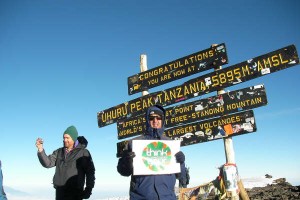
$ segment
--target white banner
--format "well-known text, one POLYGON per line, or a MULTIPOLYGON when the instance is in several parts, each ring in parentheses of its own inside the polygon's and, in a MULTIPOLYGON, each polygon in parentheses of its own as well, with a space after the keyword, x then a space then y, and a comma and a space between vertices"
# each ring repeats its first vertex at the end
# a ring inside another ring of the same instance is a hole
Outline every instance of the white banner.
POLYGON ((133 140, 132 146, 132 150, 136 155, 133 160, 133 175, 144 175, 167 174, 180 173, 180 164, 176 162, 175 154, 180 151, 180 140, 133 140))

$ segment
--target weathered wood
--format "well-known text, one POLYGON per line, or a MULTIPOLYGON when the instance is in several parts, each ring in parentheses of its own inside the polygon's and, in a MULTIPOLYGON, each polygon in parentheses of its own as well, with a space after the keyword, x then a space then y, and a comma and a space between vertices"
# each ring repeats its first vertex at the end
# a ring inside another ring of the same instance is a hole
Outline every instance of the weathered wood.
POLYGON ((242 200, 250 200, 250 199, 246 190, 245 189, 243 184, 241 180, 239 180, 238 183, 238 187, 240 191, 239 195, 242 200))
MULTIPOLYGON (((147 66, 147 56, 144 54, 143 53, 140 57, 140 71, 142 72, 147 71, 148 67, 147 66)), ((144 90, 143 92, 142 90, 142 96, 148 95, 149 94, 148 90, 144 90)))
POLYGON ((199 52, 194 53, 189 55, 175 60, 151 69, 142 71, 142 69, 140 73, 128 77, 128 94, 131 95, 157 86, 195 74, 207 70, 211 69, 216 66, 223 65, 228 63, 225 44, 224 43, 214 47, 212 47, 199 52))
MULTIPOLYGON (((235 156, 233 146, 232 137, 228 137, 223 139, 224 143, 225 155, 226 159, 226 163, 231 163, 235 164, 235 156)), ((228 192, 231 200, 238 200, 239 198, 238 193, 237 195, 236 191, 231 191, 233 192, 228 192)), ((219 95, 222 94, 226 93, 225 92, 224 88, 223 88, 217 91, 218 96, 219 95)), ((215 72, 217 73, 218 71, 222 69, 222 66, 219 66, 215 68, 215 72)), ((215 46, 215 44, 211 45, 214 46, 215 46)))
POLYGON ((165 90, 149 94, 118 105, 114 107, 101 111, 97 113, 98 122, 98 126, 101 127, 117 122, 119 120, 132 116, 136 116, 144 113, 147 108, 155 104, 159 104, 163 106, 166 106, 197 97, 204 94, 220 90, 223 88, 238 84, 250 80, 297 65, 299 62, 298 54, 294 45, 291 45, 272 52, 250 59, 238 64, 218 70, 190 80, 181 85, 169 88, 165 90))
MULTIPOLYGON (((185 124, 190 124, 198 121, 202 121, 206 120, 210 118, 218 117, 237 112, 251 109, 266 105, 267 105, 267 98, 266 91, 263 85, 257 85, 253 86, 220 94, 202 99, 166 108, 165 125, 166 130, 176 126, 178 127, 184 127, 185 124)), ((123 120, 119 120, 117 123, 118 139, 122 139, 132 137, 140 134, 146 129, 145 122, 145 114, 140 114, 142 115, 127 118, 123 120)), ((190 132, 191 129, 184 129, 184 133, 180 135, 184 135, 186 133, 190 132)))

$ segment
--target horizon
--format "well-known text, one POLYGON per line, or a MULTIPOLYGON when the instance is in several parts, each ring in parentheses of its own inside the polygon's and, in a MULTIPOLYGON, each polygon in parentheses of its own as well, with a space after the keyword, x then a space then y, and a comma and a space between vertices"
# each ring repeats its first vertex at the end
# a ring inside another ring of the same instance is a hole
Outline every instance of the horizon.
MULTIPOLYGON (((8 191, 7 194, 8 199, 15 200, 49 200, 55 198, 54 193, 53 194, 54 189, 50 190, 46 188, 43 188, 48 192, 46 197, 45 198, 45 193, 39 192, 41 193, 36 193, 32 194, 23 192, 25 191, 21 191, 11 190, 13 189, 6 186, 4 186, 5 191, 8 191)), ((244 178, 242 181, 245 188, 246 189, 250 189, 256 187, 265 187, 270 184, 276 184, 278 183, 274 182, 276 180, 285 177, 274 177, 268 178, 267 179, 265 175, 264 176, 248 178, 244 178)), ((113 199, 120 200, 127 200, 129 199, 129 195, 122 192, 121 191, 118 195, 118 192, 108 192, 108 191, 103 194, 103 191, 95 191, 97 192, 93 192, 92 197, 91 195, 90 199, 99 200, 115 200, 113 199)), ((199 185, 189 186, 189 184, 187 188, 191 188, 199 185)), ((291 184, 294 186, 300 186, 300 184, 295 185, 291 184)))

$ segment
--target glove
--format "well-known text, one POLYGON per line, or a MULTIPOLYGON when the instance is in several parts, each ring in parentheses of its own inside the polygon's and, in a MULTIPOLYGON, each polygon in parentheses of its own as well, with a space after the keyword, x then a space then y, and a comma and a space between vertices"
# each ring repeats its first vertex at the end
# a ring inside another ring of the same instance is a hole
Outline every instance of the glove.
POLYGON ((88 187, 86 187, 84 191, 82 193, 81 198, 84 199, 88 199, 92 193, 92 188, 88 187))
POLYGON ((131 159, 136 156, 135 153, 136 152, 132 152, 126 151, 124 152, 122 157, 129 159, 131 159))
POLYGON ((133 167, 133 159, 136 155, 135 156, 135 152, 126 152, 123 156, 125 164, 129 169, 132 169, 133 167))
POLYGON ((119 160, 118 164, 117 169, 120 174, 124 176, 128 176, 132 174, 133 168, 133 158, 135 157, 135 153, 133 152, 125 151, 127 152, 124 152, 122 156, 119 160))
POLYGON ((181 163, 185 162, 185 156, 182 151, 180 151, 175 154, 176 160, 176 162, 181 163))

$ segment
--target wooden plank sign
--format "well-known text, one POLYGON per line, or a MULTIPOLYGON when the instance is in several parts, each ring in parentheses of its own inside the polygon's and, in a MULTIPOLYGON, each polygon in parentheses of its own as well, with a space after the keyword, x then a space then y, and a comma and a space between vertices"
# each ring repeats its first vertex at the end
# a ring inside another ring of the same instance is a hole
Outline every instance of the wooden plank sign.
POLYGON ((181 140, 181 146, 184 146, 211 141, 230 136, 235 136, 243 134, 255 132, 257 128, 255 123, 254 114, 252 110, 247 110, 249 111, 245 111, 232 114, 199 122, 189 124, 172 128, 165 131, 164 133, 169 137, 176 140, 181 140))
POLYGON ((132 76, 128 77, 128 94, 131 95, 157 86, 195 74, 212 68, 218 66, 223 65, 228 63, 228 60, 226 52, 226 48, 224 43, 192 54, 178 59, 167 63, 149 70, 136 74, 132 76))
MULTIPOLYGON (((215 117, 244 110, 248 110, 262 106, 267 105, 267 98, 265 89, 264 85, 257 85, 237 90, 195 101, 183 104, 176 106, 166 108, 166 115, 165 128, 169 128, 171 127, 215 117)), ((118 135, 118 139, 122 139, 135 136, 144 133, 146 128, 145 125, 146 121, 144 115, 138 116, 118 121, 117 123, 118 135)))
POLYGON ((114 123, 118 120, 142 114, 149 107, 153 105, 158 104, 165 106, 180 102, 189 99, 227 87, 234 85, 279 71, 299 64, 298 54, 294 45, 291 45, 272 52, 250 59, 238 64, 213 72, 207 74, 190 80, 181 85, 177 86, 141 97, 97 113, 98 122, 98 126, 101 127, 114 123))
MULTIPOLYGON (((237 136, 240 135, 255 132, 257 129, 253 111, 249 110, 224 116, 197 122, 168 129, 163 133, 172 139, 181 141, 181 146, 185 146, 200 143, 211 141, 227 137, 237 136)), ((126 149, 127 145, 130 140, 127 140, 117 143, 117 157, 121 157, 123 153, 126 149)))

